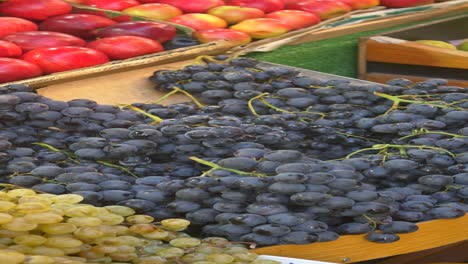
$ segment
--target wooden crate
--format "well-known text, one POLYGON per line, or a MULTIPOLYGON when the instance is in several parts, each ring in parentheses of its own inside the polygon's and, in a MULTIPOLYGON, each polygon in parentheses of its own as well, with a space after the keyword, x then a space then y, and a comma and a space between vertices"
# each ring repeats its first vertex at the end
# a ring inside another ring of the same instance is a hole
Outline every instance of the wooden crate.
POLYGON ((447 41, 468 38, 468 14, 466 14, 452 18, 385 33, 378 36, 373 36, 360 39, 359 48, 359 57, 358 64, 359 78, 372 81, 383 83, 392 78, 406 78, 414 81, 418 81, 429 78, 441 78, 448 79, 451 85, 455 85, 464 87, 468 87, 468 51, 463 51, 446 49, 419 44, 412 41, 417 40, 436 40, 447 41))
MULTIPOLYGON (((375 264, 420 264, 432 262, 457 261, 461 262, 468 260, 468 251, 459 248, 468 248, 468 243, 460 243, 468 239, 468 216, 456 219, 431 221, 418 224, 420 231, 410 234, 402 234, 400 241, 388 244, 380 244, 367 241, 362 235, 344 236, 333 242, 325 242, 306 245, 281 245, 254 249, 256 253, 263 254, 323 261, 335 263, 353 263, 396 256, 375 264)), ((192 64, 194 60, 189 60, 175 63, 144 68, 74 81, 74 82, 51 85, 37 90, 39 94, 58 100, 70 100, 80 98, 88 98, 103 104, 126 104, 138 102, 153 102, 164 94, 155 90, 148 78, 155 70, 173 70, 178 69, 185 65, 192 64)), ((320 79, 347 79, 363 85, 375 85, 375 83, 295 68, 304 75, 320 79)), ((175 95, 162 103, 169 104, 187 101, 189 99, 181 95, 175 95)), ((262 63, 262 67, 268 67, 274 64, 262 63)))

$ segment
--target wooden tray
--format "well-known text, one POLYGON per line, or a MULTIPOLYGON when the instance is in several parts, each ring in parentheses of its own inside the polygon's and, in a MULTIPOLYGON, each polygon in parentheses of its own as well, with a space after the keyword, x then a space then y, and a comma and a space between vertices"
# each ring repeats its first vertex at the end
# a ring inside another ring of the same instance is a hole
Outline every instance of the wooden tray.
POLYGON ((412 41, 417 40, 438 40, 445 41, 468 38, 468 12, 463 15, 431 23, 426 23, 421 25, 366 38, 361 38, 359 46, 359 78, 379 82, 385 82, 390 79, 395 78, 406 78, 414 81, 418 81, 429 78, 444 78, 449 80, 449 84, 468 87, 468 51, 463 51, 446 49, 419 44, 412 41))
MULTIPOLYGON (((281 245, 256 249, 255 252, 261 254, 324 261, 335 263, 351 263, 393 256, 415 252, 410 259, 398 257, 398 262, 382 262, 382 264, 422 264, 422 258, 440 251, 440 247, 468 240, 468 216, 456 219, 431 221, 419 224, 420 230, 415 233, 401 235, 401 240, 397 242, 388 244, 381 244, 369 242, 362 236, 342 236, 336 241, 331 242, 315 243, 307 245, 281 245), (429 249, 433 250, 420 252, 429 249)), ((163 93, 156 91, 148 78, 155 70, 171 70, 178 69, 185 65, 192 64, 194 60, 191 60, 150 67, 79 80, 72 82, 52 85, 37 90, 39 94, 55 99, 66 101, 79 98, 85 98, 94 100, 102 104, 126 104, 138 102, 151 102, 161 97, 163 93)), ((364 85, 375 85, 375 83, 331 75, 313 71, 295 68, 304 75, 322 79, 326 78, 345 79, 364 85)), ((162 103, 171 104, 187 101, 189 99, 181 95, 175 95, 162 103)), ((458 259, 463 258, 468 261, 468 252, 458 250, 458 259)), ((269 63, 262 63, 261 66, 266 67, 274 65, 269 63)), ((450 257, 446 256, 435 261, 444 261, 450 257)))

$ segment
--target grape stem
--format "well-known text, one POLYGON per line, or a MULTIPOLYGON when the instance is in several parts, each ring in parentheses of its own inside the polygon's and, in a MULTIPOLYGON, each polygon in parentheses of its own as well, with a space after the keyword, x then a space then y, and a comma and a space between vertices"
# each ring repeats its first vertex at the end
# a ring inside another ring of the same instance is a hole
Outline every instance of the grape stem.
POLYGON ((374 145, 370 148, 365 148, 351 153, 344 158, 342 159, 348 159, 355 155, 366 151, 375 150, 380 150, 379 153, 386 154, 389 148, 394 148, 399 150, 401 155, 406 157, 406 153, 405 149, 409 148, 424 149, 428 149, 437 150, 448 154, 452 157, 455 158, 455 154, 449 151, 442 148, 430 146, 422 145, 407 145, 385 144, 377 144, 375 145, 374 145))
POLYGON ((128 168, 114 164, 101 160, 96 160, 96 163, 109 167, 116 168, 131 175, 136 178, 139 178, 139 176, 130 171, 128 168))
POLYGON ((122 107, 125 108, 127 108, 135 112, 140 113, 152 119, 154 121, 151 124, 151 125, 156 124, 158 124, 164 120, 155 115, 153 115, 145 111, 144 110, 134 106, 130 105, 126 105, 122 107))
POLYGON ((41 142, 35 142, 31 144, 34 145, 36 145, 47 149, 54 152, 59 152, 65 154, 69 160, 77 164, 81 163, 72 156, 74 156, 73 154, 66 151, 61 150, 54 147, 48 144, 41 142))
MULTIPOLYGON (((36 145, 49 149, 51 151, 63 153, 68 156, 66 157, 75 163, 79 164, 79 161, 75 159, 75 155, 66 151, 61 150, 54 147, 48 144, 40 142, 36 142, 31 144, 36 145)), ((94 161, 99 164, 104 165, 110 167, 119 169, 137 178, 138 178, 138 176, 130 171, 130 170, 122 166, 116 165, 105 161, 99 160, 94 161)))
POLYGON ((195 157, 191 156, 193 157, 188 158, 196 162, 207 166, 212 168, 206 173, 203 174, 208 175, 210 174, 206 174, 210 172, 210 171, 217 170, 223 170, 228 171, 241 175, 252 175, 258 177, 265 177, 269 175, 253 172, 246 172, 234 169, 224 167, 212 162, 211 162, 195 157))
POLYGON ((193 95, 186 91, 176 86, 173 86, 173 90, 172 91, 157 99, 154 103, 159 103, 162 101, 167 99, 171 96, 179 92, 190 98, 197 106, 197 107, 201 109, 201 108, 205 107, 205 105, 198 101, 193 95))
POLYGON ((440 131, 431 131, 427 129, 423 128, 419 129, 413 130, 411 134, 403 137, 399 138, 400 140, 405 139, 416 136, 428 134, 437 134, 449 136, 456 138, 467 138, 467 136, 460 135, 452 133, 440 131))
POLYGON ((392 111, 398 109, 400 103, 405 103, 424 104, 429 105, 440 108, 444 109, 447 108, 452 107, 452 106, 444 104, 439 104, 439 102, 433 101, 425 101, 411 100, 402 98, 402 96, 393 96, 391 95, 378 92, 374 92, 373 94, 380 97, 393 101, 393 103, 392 107, 388 110, 387 110, 385 114, 387 114, 392 111))

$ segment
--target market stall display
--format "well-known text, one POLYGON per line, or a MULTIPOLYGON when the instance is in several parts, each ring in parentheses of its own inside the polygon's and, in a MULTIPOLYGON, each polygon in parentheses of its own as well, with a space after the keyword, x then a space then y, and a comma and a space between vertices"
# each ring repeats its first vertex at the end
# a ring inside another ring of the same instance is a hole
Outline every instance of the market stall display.
POLYGON ((389 87, 337 78, 312 78, 298 75, 295 69, 264 65, 247 58, 227 59, 220 56, 208 64, 195 64, 176 71, 159 70, 150 78, 169 93, 159 100, 168 99, 174 92, 194 94, 193 102, 162 106, 158 102, 136 103, 118 108, 83 99, 72 100, 67 103, 13 91, 28 91, 23 85, 6 87, 13 112, 19 113, 8 128, 12 155, 37 156, 39 163, 17 164, 14 159, 9 161, 6 168, 9 183, 57 194, 72 192, 85 196, 85 202, 100 205, 118 204, 131 207, 139 213, 149 214, 157 220, 172 217, 188 218, 195 226, 189 231, 210 236, 220 235, 235 241, 252 242, 260 246, 269 246, 281 243, 298 244, 336 240, 339 235, 362 234, 371 241, 385 243, 397 241, 401 233, 418 232, 417 222, 441 218, 458 218, 464 215, 466 207, 463 202, 465 168, 466 110, 463 89, 444 85, 444 81, 439 79, 413 84, 404 80, 395 80, 389 87), (25 125, 42 132, 38 134, 27 134, 29 139, 11 136, 25 125), (65 172, 66 167, 93 167, 92 171, 65 172), (433 94, 433 99, 414 92, 422 89, 433 94), (66 140, 63 144, 55 138, 60 134, 66 140))

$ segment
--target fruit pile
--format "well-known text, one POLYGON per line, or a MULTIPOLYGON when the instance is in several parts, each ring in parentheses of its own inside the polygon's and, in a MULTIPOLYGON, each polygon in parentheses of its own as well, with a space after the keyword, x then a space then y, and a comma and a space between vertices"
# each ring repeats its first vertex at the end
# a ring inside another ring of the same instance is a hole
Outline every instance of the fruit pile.
POLYGON ((433 3, 432 0, 332 0, 200 0, 196 1, 176 0, 72 0, 72 2, 125 13, 158 20, 164 20, 187 26, 195 30, 194 37, 203 43, 223 39, 241 45, 249 42, 253 39, 263 39, 277 36, 293 30, 309 27, 318 23, 322 20, 333 18, 357 9, 365 9, 381 5, 392 7, 406 7, 424 4, 433 3))
POLYGON ((153 264, 172 263, 190 263, 209 264, 232 263, 275 264, 279 262, 257 259, 257 254, 249 252, 245 245, 232 243, 223 238, 215 237, 209 237, 202 239, 194 238, 182 232, 191 222, 181 219, 166 219, 155 225, 152 217, 135 213, 131 208, 120 206, 95 207, 87 204, 78 204, 83 198, 78 195, 69 194, 63 195, 39 194, 29 189, 14 189, 7 191, 0 191, 0 262, 4 264, 48 264, 115 263, 153 264))
POLYGON ((69 13, 73 10, 71 5, 61 0, 44 0, 32 2, 27 0, 10 0, 0 4, 0 28, 0 83, 13 81, 59 72, 107 63, 111 60, 120 60, 163 51, 166 48, 172 48, 176 30, 174 26, 159 22, 139 21, 117 22, 109 18, 92 14, 81 14, 69 13))
POLYGON ((416 223, 433 219, 462 217, 468 210, 468 89, 446 85, 446 80, 435 79, 414 83, 404 79, 391 80, 387 85, 362 85, 339 79, 318 79, 302 76, 293 68, 265 66, 250 58, 231 58, 222 55, 212 58, 201 58, 207 63, 190 65, 175 71, 163 70, 155 72, 150 78, 158 89, 168 92, 156 101, 122 106, 102 105, 85 98, 62 102, 39 96, 26 86, 11 85, 0 88, 0 161, 0 177, 4 182, 58 195, 69 193, 84 196, 83 202, 97 206, 126 206, 159 220, 170 218, 185 218, 193 224, 187 231, 196 236, 219 236, 234 241, 252 242, 262 246, 281 244, 305 244, 317 241, 333 241, 341 235, 366 234, 367 239, 374 242, 386 243, 399 240, 398 234, 417 231, 416 223), (184 93, 193 101, 165 106, 160 103, 175 93, 184 93))

